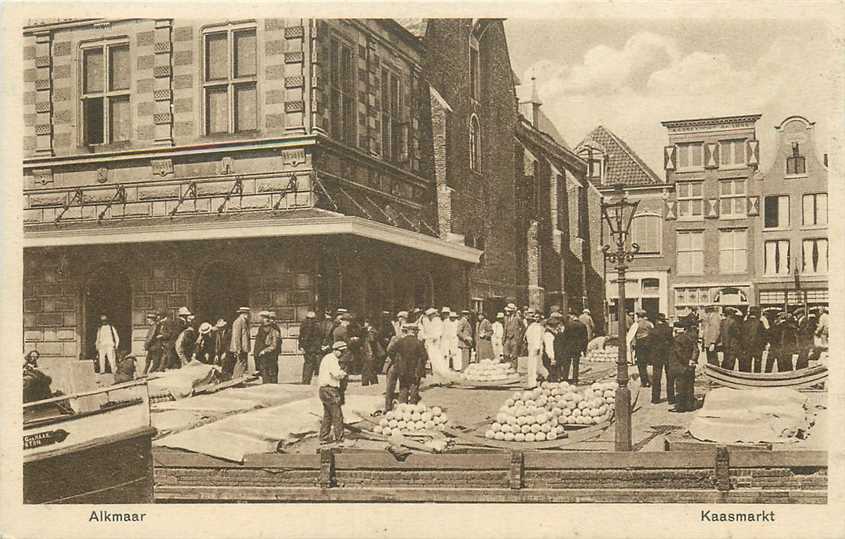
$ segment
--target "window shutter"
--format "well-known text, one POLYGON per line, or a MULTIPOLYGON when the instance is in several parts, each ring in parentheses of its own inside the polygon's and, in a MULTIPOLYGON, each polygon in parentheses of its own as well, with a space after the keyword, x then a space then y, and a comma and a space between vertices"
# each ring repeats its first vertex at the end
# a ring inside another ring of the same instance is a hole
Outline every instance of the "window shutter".
POLYGON ((718 153, 719 149, 719 145, 715 143, 707 143, 704 148, 705 156, 705 168, 712 169, 719 167, 719 157, 718 153))
POLYGON ((753 196, 748 198, 747 216, 755 216, 759 215, 759 196, 753 196))
POLYGON ((756 140, 746 140, 746 152, 747 162, 749 166, 756 167, 759 162, 759 142, 756 140))
POLYGON ((665 170, 676 170, 677 146, 671 145, 673 146, 666 146, 664 149, 664 166, 665 170))
POLYGON ((706 199, 707 207, 707 211, 706 218, 711 219, 715 219, 719 217, 719 198, 712 198, 710 199, 706 199))
POLYGON ((676 220, 676 201, 672 200, 666 200, 665 203, 665 220, 676 220))

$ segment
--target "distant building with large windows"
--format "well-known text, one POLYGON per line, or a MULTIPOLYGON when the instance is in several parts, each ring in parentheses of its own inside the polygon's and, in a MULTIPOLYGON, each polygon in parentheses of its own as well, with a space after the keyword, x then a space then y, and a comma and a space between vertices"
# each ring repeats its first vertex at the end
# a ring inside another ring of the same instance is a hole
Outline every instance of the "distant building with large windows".
POLYGON ((828 168, 826 155, 820 155, 815 144, 814 123, 801 116, 790 116, 775 127, 778 134, 778 144, 773 162, 761 176, 762 213, 761 243, 756 250, 757 267, 761 269, 755 278, 756 300, 763 307, 792 308, 803 303, 805 298, 810 306, 828 305, 828 168))
POLYGON ((672 307, 675 315, 682 315, 690 310, 712 304, 722 307, 733 306, 745 310, 754 301, 753 286, 761 261, 754 255, 760 247, 759 235, 761 176, 756 173, 759 162, 759 147, 755 126, 761 115, 737 116, 662 122, 668 130, 669 144, 663 149, 667 183, 675 187, 666 202, 665 232, 669 237, 669 247, 675 254, 672 269, 672 307))
MULTIPOLYGON (((670 273, 674 258, 670 240, 664 225, 664 208, 673 186, 665 182, 620 138, 605 126, 597 126, 576 148, 577 155, 589 163, 588 176, 593 189, 598 191, 600 196, 609 196, 618 185, 622 185, 629 200, 637 200, 639 204, 631 225, 631 240, 640 245, 639 255, 630 263, 626 276, 626 310, 630 312, 643 309, 653 315, 659 312, 668 313, 671 305, 670 288, 670 273)), ((603 261, 595 260, 596 267, 603 274, 606 287, 607 311, 609 333, 614 334, 618 323, 617 311, 618 283, 614 266, 603 261)), ((594 242, 590 249, 601 257, 601 245, 611 243, 605 223, 594 221, 591 225, 594 242)), ((600 207, 596 213, 600 219, 600 207)))

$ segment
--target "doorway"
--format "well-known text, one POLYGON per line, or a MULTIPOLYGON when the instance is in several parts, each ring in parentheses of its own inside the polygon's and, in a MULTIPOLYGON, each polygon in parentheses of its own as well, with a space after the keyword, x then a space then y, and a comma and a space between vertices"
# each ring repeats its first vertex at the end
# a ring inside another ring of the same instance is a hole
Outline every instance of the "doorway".
POLYGON ((94 272, 89 278, 85 286, 83 307, 84 313, 84 334, 85 338, 83 352, 87 359, 97 358, 96 343, 97 332, 100 326, 100 315, 106 315, 117 333, 119 340, 117 356, 121 358, 121 353, 130 353, 132 343, 132 293, 129 278, 123 272, 112 267, 103 267, 94 272))
POLYGON ((242 306, 248 306, 249 300, 249 295, 245 276, 228 264, 210 263, 199 274, 195 281, 194 294, 194 304, 193 309, 189 306, 196 316, 197 323, 209 322, 213 325, 218 319, 222 318, 231 324, 236 316, 237 309, 242 306))

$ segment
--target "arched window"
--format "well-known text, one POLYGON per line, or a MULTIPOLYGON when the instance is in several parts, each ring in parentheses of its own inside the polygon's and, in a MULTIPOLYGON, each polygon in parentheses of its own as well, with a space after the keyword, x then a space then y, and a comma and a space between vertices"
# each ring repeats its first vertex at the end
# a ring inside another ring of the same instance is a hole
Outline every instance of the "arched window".
POLYGON ((652 213, 642 213, 634 216, 631 226, 631 241, 640 245, 640 253, 645 254, 659 254, 661 251, 662 223, 662 219, 659 215, 652 213))
POLYGON ((469 139, 470 151, 470 166, 473 171, 481 171, 480 160, 480 124, 477 115, 472 115, 470 119, 469 139))

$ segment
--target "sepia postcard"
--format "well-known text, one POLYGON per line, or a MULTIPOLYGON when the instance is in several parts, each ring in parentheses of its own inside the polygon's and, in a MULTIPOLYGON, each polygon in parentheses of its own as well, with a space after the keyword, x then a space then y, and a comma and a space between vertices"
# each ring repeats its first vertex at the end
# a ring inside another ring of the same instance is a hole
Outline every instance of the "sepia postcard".
POLYGON ((3 257, 3 334, 10 356, 3 362, 0 537, 601 537, 845 537, 841 480, 842 342, 835 331, 842 318, 841 202, 843 174, 843 6, 841 2, 280 3, 10 3, 3 6, 3 257))

